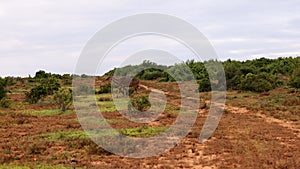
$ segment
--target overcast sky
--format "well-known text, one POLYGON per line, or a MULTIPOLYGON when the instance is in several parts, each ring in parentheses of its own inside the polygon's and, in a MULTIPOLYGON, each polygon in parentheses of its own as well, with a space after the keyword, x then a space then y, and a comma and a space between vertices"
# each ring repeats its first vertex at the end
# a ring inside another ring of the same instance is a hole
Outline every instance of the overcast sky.
MULTIPOLYGON (((72 73, 82 49, 88 40, 99 30, 110 23, 123 17, 135 14, 152 12, 172 15, 187 21, 197 27, 211 42, 221 60, 232 59, 243 60, 261 57, 275 58, 281 56, 300 56, 300 0, 294 0, 216 0, 191 0, 187 1, 173 0, 151 0, 147 1, 135 0, 21 0, 0 0, 0 76, 24 76, 33 75, 39 69, 57 73, 72 73)), ((136 41, 126 47, 120 48, 119 53, 126 52, 126 48, 135 44, 150 44, 154 38, 145 38, 143 43, 136 41)), ((103 69, 113 68, 117 62, 112 62, 103 69)), ((161 40, 161 46, 166 45, 161 40)), ((177 52, 181 55, 189 54, 177 52)), ((145 50, 150 46, 145 45, 145 50)))

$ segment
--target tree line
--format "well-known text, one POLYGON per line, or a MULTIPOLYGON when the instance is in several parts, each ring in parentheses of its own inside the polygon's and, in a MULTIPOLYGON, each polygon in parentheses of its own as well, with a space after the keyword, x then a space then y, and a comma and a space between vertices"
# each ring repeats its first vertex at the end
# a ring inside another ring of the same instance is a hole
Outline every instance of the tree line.
POLYGON ((211 90, 211 84, 214 85, 213 78, 208 75, 207 67, 216 63, 223 65, 226 81, 226 90, 240 90, 258 92, 265 92, 278 87, 289 86, 295 88, 300 88, 300 57, 293 58, 293 57, 280 58, 274 59, 262 58, 244 61, 237 61, 229 59, 223 62, 215 60, 211 60, 203 62, 197 62, 193 60, 188 60, 188 61, 170 66, 159 65, 149 61, 145 61, 138 65, 131 65, 120 68, 116 68, 106 73, 105 75, 112 75, 114 74, 122 76, 127 76, 135 73, 134 77, 143 80, 157 80, 160 82, 171 82, 175 81, 174 77, 181 81, 191 80, 193 75, 199 84, 199 91, 202 92, 211 90), (187 73, 187 67, 191 70, 192 74, 187 73))
MULTIPOLYGON (((258 92, 265 92, 278 87, 289 87, 299 89, 300 87, 300 57, 285 57, 287 58, 279 57, 281 58, 273 59, 261 58, 252 60, 242 61, 237 61, 229 59, 225 61, 211 60, 203 62, 197 62, 193 60, 189 60, 185 62, 176 64, 171 66, 159 65, 153 62, 147 61, 147 60, 138 65, 130 65, 120 68, 116 68, 104 74, 107 76, 115 75, 120 76, 133 76, 136 78, 143 80, 155 80, 159 82, 187 81, 194 78, 199 85, 198 91, 201 92, 210 91, 213 84, 221 88, 226 86, 222 84, 218 84, 216 80, 218 76, 218 69, 214 70, 213 66, 217 63, 223 66, 227 90, 238 90, 258 92), (214 72, 209 75, 207 68, 216 72, 214 72)), ((23 78, 17 77, 10 77, 0 78, 0 107, 9 107, 9 100, 5 97, 8 91, 6 86, 13 86, 18 82, 22 84, 27 83, 31 83, 34 85, 29 90, 25 92, 27 102, 32 103, 36 103, 40 100, 50 95, 53 95, 53 99, 60 107, 64 111, 71 102, 71 88, 61 86, 70 86, 74 77, 78 77, 80 75, 75 75, 65 74, 63 75, 47 73, 41 70, 36 73, 34 77, 23 78)), ((110 86, 101 86, 98 92, 91 89, 82 87, 77 90, 87 90, 92 92, 105 93, 110 91, 110 86)), ((84 78, 89 76, 83 74, 81 77, 84 78)))

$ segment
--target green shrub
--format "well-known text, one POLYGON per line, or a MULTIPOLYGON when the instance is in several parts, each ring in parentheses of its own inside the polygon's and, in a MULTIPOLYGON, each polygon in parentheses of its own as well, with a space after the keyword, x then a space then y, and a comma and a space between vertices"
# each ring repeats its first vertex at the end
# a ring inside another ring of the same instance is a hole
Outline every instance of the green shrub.
POLYGON ((300 68, 298 68, 294 70, 292 75, 289 81, 289 85, 292 87, 296 88, 300 88, 300 68))
POLYGON ((72 76, 69 74, 65 74, 62 76, 61 77, 62 80, 64 85, 71 85, 72 83, 72 76))
POLYGON ((40 79, 40 83, 46 90, 47 95, 51 95, 60 88, 60 84, 59 84, 57 79, 55 78, 47 78, 45 79, 40 79))
POLYGON ((227 86, 228 89, 233 89, 234 90, 238 89, 238 86, 241 82, 241 76, 239 75, 234 76, 232 79, 228 79, 227 82, 226 80, 227 86))
POLYGON ((248 75, 242 77, 241 79, 241 83, 239 84, 239 88, 242 90, 257 92, 265 92, 270 90, 276 87, 276 82, 277 84, 275 77, 265 73, 262 73, 257 75, 250 73, 246 74, 248 75))
POLYGON ((2 98, 0 101, 0 107, 7 108, 9 108, 11 104, 11 100, 10 100, 6 98, 2 98))
POLYGON ((39 84, 30 90, 30 92, 26 92, 25 94, 26 96, 26 100, 30 103, 36 103, 41 99, 47 96, 52 94, 60 88, 60 85, 56 79, 50 78, 48 79, 41 79, 39 84))
POLYGON ((3 80, 1 78, 0 80, 0 100, 5 97, 6 97, 6 94, 7 92, 5 88, 5 84, 3 80))
POLYGON ((30 90, 30 92, 27 92, 25 93, 26 97, 26 101, 28 101, 30 103, 36 103, 41 99, 47 95, 47 92, 44 86, 40 85, 39 85, 35 87, 30 90))
POLYGON ((129 96, 132 96, 134 94, 135 90, 133 87, 130 87, 129 90, 129 96))
POLYGON ((48 73, 43 70, 38 70, 40 71, 37 71, 34 78, 37 79, 46 79, 49 78, 60 79, 63 77, 59 74, 54 74, 48 73))
POLYGON ((30 83, 34 83, 35 81, 35 79, 29 76, 28 79, 29 84, 30 83))
POLYGON ((198 82, 199 86, 198 91, 200 92, 204 92, 211 91, 211 84, 209 79, 207 78, 205 78, 199 81, 198 82))
POLYGON ((163 72, 161 70, 157 70, 153 71, 155 70, 149 71, 150 70, 146 71, 142 74, 141 79, 146 80, 153 80, 163 76, 163 72))
POLYGON ((71 89, 65 88, 60 88, 59 90, 54 93, 53 98, 54 101, 63 112, 67 110, 71 104, 72 102, 72 93, 71 89))
POLYGON ((100 94, 107 93, 111 93, 111 85, 112 84, 108 83, 102 86, 100 86, 100 90, 96 93, 100 94))
POLYGON ((16 84, 16 81, 14 77, 5 77, 4 80, 5 86, 12 86, 16 84))
POLYGON ((149 100, 147 95, 143 95, 139 96, 133 99, 131 99, 131 103, 137 110, 141 111, 145 111, 151 107, 151 104, 149 100))
POLYGON ((44 72, 46 71, 40 70, 38 71, 37 71, 34 78, 38 78, 36 79, 43 78, 47 78, 51 76, 51 74, 49 73, 44 72))
POLYGON ((79 85, 81 86, 77 86, 74 90, 74 92, 76 95, 93 94, 95 93, 95 91, 92 86, 86 85, 79 85))

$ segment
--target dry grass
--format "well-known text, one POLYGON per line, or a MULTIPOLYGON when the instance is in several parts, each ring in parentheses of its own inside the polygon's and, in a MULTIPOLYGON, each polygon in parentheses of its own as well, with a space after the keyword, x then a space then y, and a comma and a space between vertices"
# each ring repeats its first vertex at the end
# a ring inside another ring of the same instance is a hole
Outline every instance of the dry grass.
MULTIPOLYGON (((194 126, 185 139, 174 148, 164 154, 144 159, 130 159, 114 155, 98 146, 88 138, 83 131, 75 113, 60 114, 55 110, 55 106, 48 104, 39 104, 29 105, 22 102, 23 95, 18 91, 28 90, 28 86, 24 85, 13 88, 11 98, 13 102, 12 108, 0 109, 0 168, 65 168, 73 168, 72 159, 76 159, 76 167, 97 168, 195 168, 211 167, 224 168, 300 168, 300 145, 298 133, 276 122, 268 121, 261 116, 257 116, 257 113, 261 113, 268 117, 277 119, 300 128, 300 115, 299 92, 292 92, 288 89, 276 89, 266 93, 260 94, 248 92, 229 91, 227 95, 227 105, 246 109, 247 113, 237 113, 235 109, 226 109, 220 123, 212 138, 203 144, 198 143, 198 139, 209 109, 210 92, 201 93, 201 110, 194 126)), ((164 126, 169 126, 175 121, 180 109, 180 98, 177 85, 173 83, 158 83, 150 81, 145 81, 141 84, 168 92, 167 94, 168 102, 165 112, 149 126, 143 128, 144 124, 137 124, 125 119, 115 109, 109 94, 97 95, 100 103, 96 103, 106 112, 102 114, 110 125, 130 136, 141 137, 151 136, 164 131, 164 126)), ((145 89, 140 89, 137 95, 150 93, 145 89)))

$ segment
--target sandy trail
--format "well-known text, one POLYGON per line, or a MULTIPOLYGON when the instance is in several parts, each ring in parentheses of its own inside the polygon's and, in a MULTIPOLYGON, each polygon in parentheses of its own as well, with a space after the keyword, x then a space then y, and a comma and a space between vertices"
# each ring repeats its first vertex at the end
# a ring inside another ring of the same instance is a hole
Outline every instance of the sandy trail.
POLYGON ((255 116, 259 117, 265 120, 266 122, 271 123, 275 123, 290 130, 294 132, 297 137, 300 138, 300 129, 298 125, 294 124, 291 122, 278 119, 266 115, 261 111, 254 112, 249 110, 243 107, 238 107, 226 105, 225 109, 233 113, 238 114, 251 114, 255 116))

